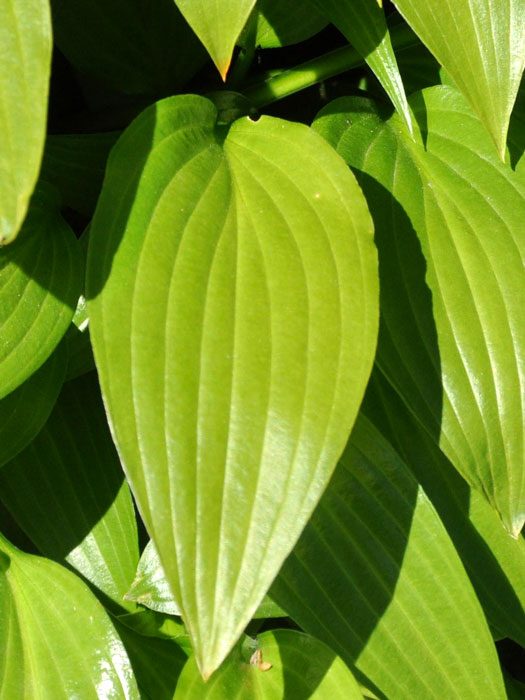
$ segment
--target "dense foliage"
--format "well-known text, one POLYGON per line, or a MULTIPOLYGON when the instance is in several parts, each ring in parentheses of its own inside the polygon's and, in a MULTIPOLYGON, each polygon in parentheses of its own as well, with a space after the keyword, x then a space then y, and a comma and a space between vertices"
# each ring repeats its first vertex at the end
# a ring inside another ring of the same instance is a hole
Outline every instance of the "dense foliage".
POLYGON ((524 433, 525 375, 525 92, 519 88, 525 63, 525 7, 522 0, 221 0, 0 0, 0 699, 294 700, 497 700, 525 698, 525 496, 524 433))

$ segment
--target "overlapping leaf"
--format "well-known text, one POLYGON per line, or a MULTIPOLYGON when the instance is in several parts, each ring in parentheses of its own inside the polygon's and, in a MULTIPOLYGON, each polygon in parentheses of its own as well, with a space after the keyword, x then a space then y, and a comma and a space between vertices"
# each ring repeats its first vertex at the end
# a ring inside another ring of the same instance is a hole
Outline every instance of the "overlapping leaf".
POLYGON ((102 606, 79 578, 55 562, 20 552, 0 535, 0 647, 2 651, 2 662, 0 666, 0 685, 2 697, 23 700, 70 700, 75 697, 84 700, 99 700, 103 698, 138 700, 139 694, 125 649, 102 606))
POLYGON ((227 74, 236 42, 255 5, 256 0, 221 0, 221 2, 205 0, 175 0, 176 4, 207 50, 224 80, 227 74))
POLYGON ((481 494, 468 486, 382 375, 376 368, 372 375, 362 409, 403 458, 435 506, 461 558, 492 628, 505 637, 510 637, 525 647, 525 540, 521 537, 517 539, 510 538, 500 525, 498 515, 481 494))
POLYGON ((319 13, 335 25, 362 56, 374 72, 411 132, 412 128, 411 118, 402 81, 399 72, 382 7, 376 0, 309 0, 319 13))
POLYGON ((384 121, 369 103, 359 101, 335 102, 317 122, 317 129, 326 136, 353 167, 364 173, 360 179, 373 212, 380 251, 382 290, 382 322, 377 363, 457 469, 497 509, 506 528, 517 537, 525 521, 525 483, 523 462, 525 381, 522 359, 525 355, 525 289, 524 258, 525 180, 498 160, 488 136, 461 94, 451 87, 434 87, 413 98, 414 111, 425 133, 425 147, 410 140, 396 116, 384 121))
POLYGON ((363 674, 373 685, 379 697, 394 700, 413 698, 475 700, 482 697, 504 699, 505 694, 497 657, 485 618, 459 558, 436 512, 402 460, 367 419, 359 416, 344 454, 325 494, 271 590, 271 594, 305 630, 328 643, 343 660, 363 674))
POLYGON ((118 606, 134 609, 136 605, 123 599, 135 574, 139 558, 136 523, 131 496, 109 433, 96 376, 91 374, 66 383, 47 423, 30 446, 3 468, 0 477, 0 497, 18 523, 42 553, 58 561, 66 561, 118 606))
POLYGON ((31 442, 46 422, 59 394, 64 379, 67 362, 67 354, 62 344, 40 369, 17 389, 0 400, 0 467, 8 462, 31 442))
POLYGON ((0 217, 0 244, 12 241, 16 236, 26 215, 29 203, 38 175, 46 129, 48 87, 51 58, 51 24, 48 0, 0 0, 0 217))
POLYGON ((509 120, 525 64, 525 6, 522 0, 456 0, 444 2, 440 0, 393 0, 396 6, 421 39, 451 75, 456 84, 462 91, 487 129, 495 143, 500 157, 504 159, 506 138, 509 120))
POLYGON ((265 117, 256 122, 243 118, 229 127, 215 127, 216 111, 209 101, 190 95, 162 101, 141 115, 114 147, 92 227, 88 271, 90 326, 98 369, 116 441, 146 526, 154 541, 171 588, 192 638, 201 670, 209 676, 227 654, 256 609, 322 493, 347 438, 368 378, 375 345, 377 298, 375 257, 368 211, 351 173, 330 147, 307 127, 265 117))
POLYGON ((35 192, 28 215, 23 227, 23 235, 13 244, 0 250, 0 399, 18 387, 46 361, 64 334, 73 316, 82 287, 82 264, 77 242, 72 231, 61 217, 58 208, 58 203, 52 191, 44 188, 35 192))
POLYGON ((310 636, 294 630, 278 630, 261 633, 254 644, 247 640, 243 646, 238 645, 214 677, 205 683, 202 679, 193 657, 188 660, 178 682, 174 700, 221 700, 225 698, 235 698, 239 700, 274 700, 287 697, 296 699, 305 698, 313 700, 362 700, 363 696, 356 681, 347 666, 325 644, 310 636))
POLYGON ((206 60, 206 53, 174 4, 173 0, 110 0, 52 0, 54 38, 59 48, 79 71, 96 77, 115 89, 128 94, 167 95, 178 89, 198 71, 206 60))
MULTIPOLYGON (((275 48, 297 43, 306 39, 320 31, 327 24, 327 20, 314 9, 309 0, 281 0, 277 3, 273 0, 258 0, 253 12, 257 13, 255 33, 255 45, 264 48, 275 48)), ((244 38, 242 34, 239 43, 244 46, 244 38)))

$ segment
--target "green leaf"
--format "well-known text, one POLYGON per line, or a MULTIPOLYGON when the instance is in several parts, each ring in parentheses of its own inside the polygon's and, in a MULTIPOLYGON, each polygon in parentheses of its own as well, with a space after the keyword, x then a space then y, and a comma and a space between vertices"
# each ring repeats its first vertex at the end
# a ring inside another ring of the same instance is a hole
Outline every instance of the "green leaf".
POLYGON ((0 497, 17 522, 42 553, 58 561, 66 561, 97 589, 120 607, 135 609, 135 605, 123 599, 134 576, 139 558, 136 522, 130 493, 109 433, 96 376, 91 374, 66 383, 47 423, 30 446, 0 470, 0 497))
MULTIPOLYGON (((151 540, 146 546, 141 556, 134 581, 125 596, 127 600, 133 601, 154 611, 170 615, 180 616, 180 610, 175 602, 167 579, 154 544, 151 540)), ((288 614, 266 596, 254 615, 254 619, 276 617, 286 617, 288 614)))
POLYGON ((448 72, 468 100, 494 141, 500 158, 504 160, 507 130, 512 109, 520 83, 525 63, 525 7, 522 0, 459 0, 444 3, 440 0, 392 0, 409 24, 448 72))
POLYGON ((351 672, 334 652, 316 638, 294 630, 265 631, 256 640, 249 640, 243 645, 237 645, 232 653, 210 681, 204 682, 201 677, 194 656, 189 659, 181 674, 173 700, 220 700, 228 698, 239 700, 274 700, 287 697, 296 699, 303 698, 313 700, 362 700, 360 689, 351 672))
POLYGON ((187 660, 187 656, 176 643, 172 641, 141 636, 117 620, 113 619, 113 623, 125 647, 130 660, 142 700, 173 700, 178 678, 187 660))
POLYGON ((68 60, 83 74, 92 75, 113 88, 124 93, 162 96, 173 93, 191 78, 204 64, 207 58, 205 52, 172 0, 93 0, 51 0, 55 41, 68 60))
POLYGON ((328 20, 334 24, 361 55, 375 74, 410 131, 412 133, 412 122, 401 77, 398 68, 383 10, 376 0, 310 0, 311 4, 328 20))
POLYGON ((203 44, 214 62, 223 80, 225 80, 229 69, 234 48, 238 38, 257 0, 223 0, 219 3, 215 2, 211 3, 207 0, 174 0, 184 16, 203 44))
MULTIPOLYGON (((281 0, 277 3, 273 0, 258 0, 253 12, 256 13, 256 20, 255 45, 264 48, 277 48, 295 44, 307 39, 321 31, 327 25, 327 20, 313 8, 309 0, 281 0)), ((241 46, 245 45, 244 31, 239 40, 241 46)))
POLYGON ((105 183, 91 228, 87 288, 91 335, 105 399, 117 445, 146 526, 155 543, 173 593, 193 641, 200 669, 208 676, 226 656, 252 616, 319 499, 347 439, 369 375, 376 339, 377 271, 369 214, 353 176, 332 149, 308 127, 264 116, 256 122, 244 117, 229 127, 215 127, 216 108, 204 98, 185 96, 162 101, 144 112, 121 137, 110 157, 105 183))
POLYGON ((403 458, 435 506, 462 560, 489 622, 493 629, 525 646, 525 541, 523 537, 511 539, 500 525, 498 515, 479 492, 471 490, 432 439, 411 414, 406 406, 377 368, 372 375, 362 409, 403 458))
POLYGON ((52 46, 50 13, 47 0, 3 0, 0 4, 0 43, 2 54, 0 66, 0 245, 14 240, 26 215, 30 199, 38 177, 46 129, 48 89, 52 46))
POLYGON ((359 178, 374 216, 380 259, 382 291, 382 320, 377 360, 379 366, 464 478, 484 495, 498 511, 506 528, 517 537, 525 520, 523 388, 525 379, 520 361, 525 352, 525 328, 523 321, 525 294, 523 222, 525 218, 525 179, 498 160, 488 136, 459 91, 443 86, 425 90, 410 101, 425 135, 425 147, 410 140, 396 116, 385 121, 366 100, 334 102, 315 124, 354 169, 364 172, 359 178))
POLYGON ((410 698, 473 700, 481 698, 506 698, 497 657, 485 618, 459 558, 436 512, 400 457, 366 418, 359 416, 344 454, 325 494, 269 593, 305 630, 326 642, 348 664, 364 674, 380 697, 395 700, 410 698))
POLYGON ((46 422, 59 394, 64 379, 67 362, 67 353, 61 344, 43 366, 19 387, 0 401, 0 467, 8 462, 29 444, 35 437, 46 422))
POLYGON ((75 697, 84 700, 96 700, 102 697, 138 700, 139 695, 128 658, 123 646, 102 606, 78 577, 54 562, 19 551, 0 535, 0 645, 3 662, 0 668, 0 685, 3 697, 24 700, 70 700, 75 697))
POLYGON ((110 151, 119 136, 119 132, 103 132, 105 133, 51 135, 47 137, 42 164, 41 179, 56 187, 60 193, 63 206, 67 206, 89 217, 93 214, 103 181, 105 166, 110 151))
POLYGON ((23 234, 15 244, 0 249, 0 399, 18 387, 40 367, 50 355, 66 331, 73 316, 82 287, 82 262, 77 242, 72 231, 61 217, 58 208, 58 201, 50 189, 42 188, 35 191, 27 218, 22 229, 23 234))

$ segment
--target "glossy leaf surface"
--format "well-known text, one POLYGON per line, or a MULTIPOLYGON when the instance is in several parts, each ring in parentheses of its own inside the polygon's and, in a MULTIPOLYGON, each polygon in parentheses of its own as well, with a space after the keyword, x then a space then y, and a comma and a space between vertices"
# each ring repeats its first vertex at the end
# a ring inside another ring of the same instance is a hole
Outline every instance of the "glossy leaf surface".
POLYGON ((91 336, 114 435, 146 526, 154 541, 175 598, 190 633, 201 669, 208 675, 218 666, 248 623, 322 493, 347 438, 368 378, 375 346, 377 303, 377 272, 369 213, 352 175, 331 148, 309 128, 268 117, 239 120, 229 127, 215 127, 216 108, 203 98, 188 96, 164 100, 142 114, 118 142, 110 158, 105 184, 92 226, 88 267, 88 290, 91 336))
POLYGON ((67 362, 67 354, 63 346, 59 346, 45 364, 18 388, 0 400, 0 467, 8 462, 31 442, 46 422, 59 394, 64 379, 67 362))
POLYGON ((311 4, 327 19, 335 25, 366 61, 379 80, 394 105, 411 131, 412 123, 403 85, 392 46, 383 10, 376 0, 310 0, 311 4))
POLYGON ((136 605, 123 599, 135 574, 139 558, 136 521, 130 493, 108 430, 96 377, 93 373, 65 384, 55 407, 47 423, 30 446, 3 468, 0 474, 0 497, 17 522, 36 545, 41 553, 58 561, 66 561, 115 604, 133 610, 136 605))
POLYGON ((38 176, 46 129, 48 86, 50 70, 52 41, 50 16, 48 0, 0 0, 0 45, 1 49, 0 76, 0 244, 10 242, 15 238, 26 215, 30 199, 38 176))
POLYGON ((59 214, 57 201, 52 193, 46 189, 35 192, 20 238, 11 245, 0 249, 0 399, 18 387, 42 365, 56 347, 71 321, 82 286, 82 270, 80 254, 74 234, 59 214))
POLYGON ((239 644, 211 680, 204 684, 194 659, 190 657, 180 676, 174 700, 222 700, 229 697, 238 700, 275 700, 286 697, 316 700, 362 700, 360 689, 350 670, 332 650, 323 643, 308 635, 294 630, 277 630, 262 633, 251 645, 249 639, 242 648, 239 644))
POLYGON ((222 2, 206 0, 175 0, 178 7, 207 50, 224 80, 227 74, 236 42, 257 0, 220 0, 222 2))
POLYGON ((509 120, 525 64, 525 6, 522 0, 455 0, 445 3, 440 0, 393 0, 396 6, 421 39, 446 69, 466 97, 492 137, 500 157, 504 159, 506 138, 509 120))
POLYGON ((408 697, 465 700, 483 697, 503 699, 505 694, 497 657, 485 618, 459 558, 436 512, 400 457, 369 421, 360 415, 344 454, 325 494, 271 590, 271 595, 307 631, 328 643, 343 660, 363 674, 373 684, 380 698, 404 700, 408 697))
POLYGON ((415 418, 381 373, 376 369, 372 375, 362 409, 403 458, 435 506, 462 560, 489 622, 493 629, 525 646, 525 539, 521 537, 517 539, 511 538, 500 525, 498 515, 479 492, 469 487, 433 440, 415 418))
MULTIPOLYGON (((146 546, 141 556, 134 581, 125 596, 127 600, 131 600, 152 610, 166 614, 180 616, 180 611, 174 600, 170 587, 153 542, 151 540, 146 546)), ((263 619, 273 617, 286 617, 288 614, 266 596, 254 615, 254 619, 263 619)))
POLYGON ((84 0, 51 0, 55 41, 70 62, 82 73, 96 77, 112 88, 128 94, 141 94, 162 96, 173 93, 195 74, 206 61, 206 53, 180 13, 172 0, 84 0))
POLYGON ((413 97, 414 112, 425 133, 425 147, 410 140, 396 116, 385 121, 368 102, 335 102, 317 121, 316 128, 330 140, 351 166, 364 173, 360 179, 374 215, 380 258, 380 272, 383 292, 382 321, 377 362, 414 413, 467 481, 482 493, 498 511, 506 528, 517 537, 525 521, 525 484, 523 463, 525 379, 522 359, 525 355, 525 289, 524 258, 525 180, 499 161, 487 134, 460 93, 452 87, 433 87, 413 97))
POLYGON ((75 697, 84 700, 96 700, 107 698, 138 700, 139 695, 126 652, 102 606, 79 578, 55 562, 21 552, 12 546, 0 534, 0 647, 2 651, 2 663, 0 667, 0 685, 2 697, 24 700, 70 700, 75 697))

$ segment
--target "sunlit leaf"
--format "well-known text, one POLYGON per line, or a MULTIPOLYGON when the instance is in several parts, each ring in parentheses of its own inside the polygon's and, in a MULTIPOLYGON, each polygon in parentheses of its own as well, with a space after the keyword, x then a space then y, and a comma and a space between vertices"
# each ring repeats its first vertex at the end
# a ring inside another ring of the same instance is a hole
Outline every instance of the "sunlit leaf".
POLYGON ((344 454, 325 494, 271 590, 271 595, 305 630, 326 642, 352 667, 356 668, 378 691, 379 697, 397 700, 412 698, 476 700, 482 697, 504 699, 505 695, 497 657, 484 615, 459 558, 435 510, 401 458, 366 418, 359 416, 344 454))
POLYGON ((257 608, 320 497, 350 432, 369 374, 375 346, 377 303, 377 274, 369 213, 353 176, 333 150, 307 127, 264 116, 257 123, 245 117, 229 127, 215 127, 216 108, 205 99, 186 95, 157 103, 132 124, 112 151, 103 189, 91 228, 87 291, 92 342, 114 435, 145 524, 157 548, 172 591, 191 636, 201 670, 208 676, 228 653, 257 608))
POLYGON ((61 344, 44 365, 18 388, 0 400, 0 467, 8 462, 31 442, 46 422, 59 394, 64 379, 67 362, 67 353, 61 344))
POLYGON ((376 0, 309 0, 319 13, 335 25, 363 57, 375 74, 408 127, 412 131, 412 122, 406 99, 405 92, 394 53, 383 10, 376 0))
POLYGON ((256 640, 248 640, 242 645, 236 646, 231 654, 212 679, 205 683, 201 678, 195 659, 191 657, 184 668, 178 682, 174 700, 220 700, 228 698, 239 700, 274 700, 287 697, 296 699, 303 698, 311 700, 362 700, 363 696, 356 681, 347 666, 325 644, 310 636, 294 630, 277 630, 262 633, 256 640))
POLYGON ((139 558, 136 523, 131 496, 109 433, 96 376, 91 374, 66 383, 47 423, 30 446, 0 471, 0 497, 18 523, 42 553, 58 561, 66 561, 79 572, 97 589, 118 606, 134 609, 136 605, 123 599, 135 574, 139 558))
POLYGON ((60 216, 57 199, 51 190, 44 188, 36 191, 32 199, 30 209, 20 237, 14 244, 0 249, 0 399, 15 389, 45 362, 66 331, 73 316, 82 287, 82 268, 80 252, 73 232, 60 216))
POLYGON ((236 42, 257 0, 223 0, 219 3, 206 0, 175 0, 176 4, 207 50, 224 80, 227 74, 236 42))
MULTIPOLYGON (((281 0, 277 2, 273 0, 258 0, 253 12, 257 13, 255 35, 255 45, 264 48, 276 48, 286 46, 300 42, 314 35, 326 26, 328 21, 311 5, 310 0, 281 0)), ((244 37, 242 33, 238 44, 244 45, 244 37)))
POLYGON ((103 608, 83 582, 71 572, 54 562, 19 551, 0 535, 0 648, 3 652, 0 667, 0 685, 2 697, 24 700, 71 700, 78 697, 84 700, 99 700, 103 698, 138 700, 139 694, 125 649, 103 608))
POLYGON ((425 135, 425 147, 410 140, 397 116, 385 121, 370 103, 358 99, 332 103, 315 125, 355 169, 364 173, 359 178, 374 216, 379 249, 382 290, 382 320, 377 363, 460 473, 496 507, 506 528, 517 537, 525 520, 525 483, 523 466, 525 379, 522 359, 525 355, 525 288, 523 223, 525 219, 525 179, 500 162, 484 129, 460 93, 452 87, 432 87, 412 97, 413 109, 425 135))
POLYGON ((50 15, 48 0, 0 0, 0 244, 12 241, 16 236, 26 215, 30 199, 38 176, 46 128, 48 88, 52 48, 50 15))
POLYGON ((487 129, 495 143, 500 157, 504 159, 506 138, 509 120, 525 64, 525 5, 522 0, 454 0, 450 3, 439 0, 393 0, 396 6, 421 39, 451 75, 456 84, 462 91, 487 129))

